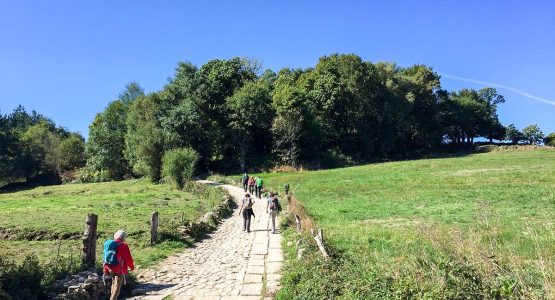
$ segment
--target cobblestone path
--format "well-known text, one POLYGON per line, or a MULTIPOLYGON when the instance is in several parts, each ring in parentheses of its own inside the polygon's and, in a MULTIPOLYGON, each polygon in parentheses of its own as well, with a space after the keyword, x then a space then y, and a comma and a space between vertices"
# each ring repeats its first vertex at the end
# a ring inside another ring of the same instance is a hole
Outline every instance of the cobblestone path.
MULTIPOLYGON (((253 208, 256 217, 252 220, 251 233, 242 232, 242 217, 238 215, 238 207, 234 211, 232 217, 223 220, 216 231, 207 238, 182 252, 167 258, 154 269, 141 270, 136 276, 142 284, 140 287, 148 293, 131 299, 162 299, 169 296, 173 299, 261 299, 264 293, 266 298, 271 298, 278 288, 283 257, 281 246, 282 234, 271 234, 269 224, 269 216, 266 210, 266 200, 256 198, 253 208), (263 281, 265 281, 265 291, 263 291, 263 281)), ((244 196, 243 189, 229 185, 220 185, 229 192, 238 203, 244 196)))

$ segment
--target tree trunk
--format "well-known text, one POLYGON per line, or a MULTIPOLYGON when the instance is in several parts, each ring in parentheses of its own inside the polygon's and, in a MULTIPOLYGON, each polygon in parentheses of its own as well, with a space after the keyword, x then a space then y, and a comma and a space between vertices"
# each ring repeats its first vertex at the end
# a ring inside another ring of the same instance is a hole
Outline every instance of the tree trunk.
POLYGON ((242 172, 246 172, 246 138, 244 137, 243 136, 242 141, 240 147, 240 164, 241 170, 242 172))
POLYGON ((84 233, 83 238, 83 247, 82 260, 85 265, 90 266, 94 266, 96 257, 97 228, 98 216, 92 213, 87 215, 86 224, 84 233))

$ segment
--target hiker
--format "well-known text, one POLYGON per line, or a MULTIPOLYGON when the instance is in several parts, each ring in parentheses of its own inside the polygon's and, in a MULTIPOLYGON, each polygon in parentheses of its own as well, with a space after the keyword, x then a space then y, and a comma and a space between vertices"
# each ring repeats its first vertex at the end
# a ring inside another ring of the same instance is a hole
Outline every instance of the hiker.
POLYGON ((104 243, 103 280, 112 279, 111 292, 110 300, 115 300, 118 298, 122 284, 126 284, 126 274, 128 274, 128 269, 134 270, 134 262, 128 246, 125 241, 127 235, 124 230, 120 229, 114 235, 114 240, 108 240, 104 243))
POLYGON ((257 197, 260 198, 262 197, 262 195, 263 181, 261 177, 257 177, 256 182, 256 187, 257 197))
POLYGON ((255 178, 252 176, 250 176, 248 180, 248 189, 250 194, 253 194, 255 191, 255 178))
POLYGON ((250 177, 249 176, 246 172, 245 172, 243 176, 241 181, 242 181, 243 188, 245 193, 247 192, 248 182, 250 177))
POLYGON ((270 215, 271 219, 272 229, 272 234, 275 234, 276 232, 275 220, 277 215, 281 209, 281 207, 278 199, 276 195, 272 192, 270 192, 270 196, 267 199, 267 205, 266 209, 270 215))
POLYGON ((240 216, 242 211, 243 221, 243 231, 247 231, 248 234, 252 231, 250 229, 251 217, 255 217, 252 206, 253 206, 254 202, 255 201, 251 198, 250 194, 247 193, 242 201, 239 213, 240 216))

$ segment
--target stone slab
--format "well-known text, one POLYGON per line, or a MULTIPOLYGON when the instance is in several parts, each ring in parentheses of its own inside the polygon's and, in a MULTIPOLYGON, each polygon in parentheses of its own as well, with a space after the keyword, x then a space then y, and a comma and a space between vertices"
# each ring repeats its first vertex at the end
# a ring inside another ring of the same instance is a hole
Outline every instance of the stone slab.
POLYGON ((241 291, 240 295, 253 296, 260 296, 262 291, 262 283, 253 283, 251 284, 244 284, 241 290, 241 291))
POLYGON ((249 274, 264 274, 264 266, 250 266, 249 268, 248 266, 246 273, 249 274))
POLYGON ((266 268, 266 273, 269 274, 275 274, 280 272, 282 265, 282 263, 280 262, 268 262, 266 268))
POLYGON ((252 283, 262 283, 263 281, 263 275, 261 274, 247 274, 245 277, 244 282, 245 284, 252 283))

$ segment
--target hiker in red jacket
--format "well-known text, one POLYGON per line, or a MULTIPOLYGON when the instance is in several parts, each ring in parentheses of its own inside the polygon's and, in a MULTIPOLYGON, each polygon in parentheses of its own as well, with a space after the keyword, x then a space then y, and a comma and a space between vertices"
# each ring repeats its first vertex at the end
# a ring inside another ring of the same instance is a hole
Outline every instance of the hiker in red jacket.
POLYGON ((118 264, 116 265, 112 265, 104 264, 104 275, 111 275, 113 278, 111 289, 111 293, 110 300, 117 300, 122 286, 125 282, 125 275, 128 274, 128 270, 134 270, 134 262, 132 257, 128 246, 125 241, 127 235, 124 230, 118 230, 114 235, 114 239, 118 244, 116 249, 116 253, 118 264))

